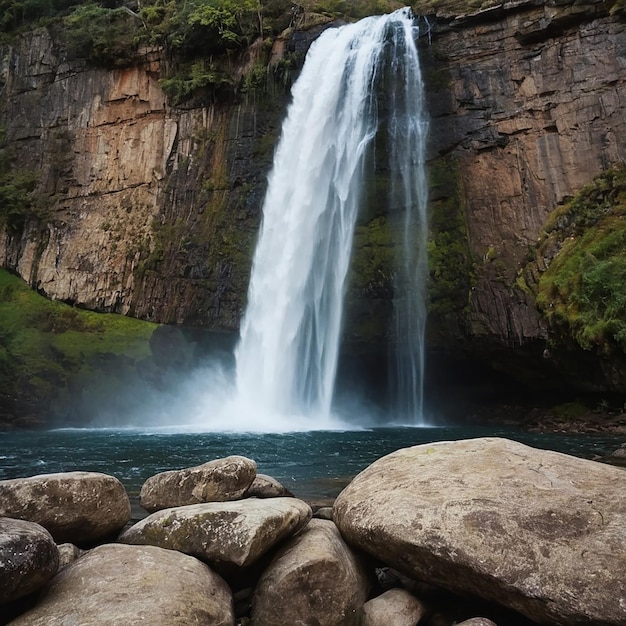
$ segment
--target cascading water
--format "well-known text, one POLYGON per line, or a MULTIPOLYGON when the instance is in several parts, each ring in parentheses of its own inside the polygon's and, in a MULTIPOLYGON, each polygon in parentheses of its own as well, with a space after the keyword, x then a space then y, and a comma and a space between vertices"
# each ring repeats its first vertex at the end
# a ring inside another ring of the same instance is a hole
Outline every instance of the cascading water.
POLYGON ((395 418, 408 423, 424 424, 423 403, 424 340, 427 311, 426 298, 428 270, 427 243, 428 228, 427 219, 428 190, 425 164, 426 142, 428 126, 420 68, 416 50, 409 29, 393 29, 393 49, 395 53, 386 67, 396 79, 389 95, 388 147, 390 180, 389 213, 402 242, 398 249, 394 290, 394 361, 391 365, 391 393, 395 418))
POLYGON ((379 128, 379 111, 382 94, 391 86, 388 125, 390 154, 390 210, 402 218, 405 244, 397 275, 395 299, 397 342, 402 347, 396 393, 406 397, 397 408, 402 419, 415 421, 421 413, 422 338, 424 326, 425 240, 426 232, 423 149, 426 126, 422 111, 422 90, 413 19, 409 8, 385 16, 367 18, 357 23, 325 31, 310 48, 303 70, 293 89, 293 98, 276 152, 263 209, 263 221, 253 263, 247 306, 236 356, 237 403, 264 417, 275 415, 314 418, 311 428, 323 426, 318 420, 330 416, 340 339, 344 288, 350 260, 354 228, 361 199, 366 164, 379 128))

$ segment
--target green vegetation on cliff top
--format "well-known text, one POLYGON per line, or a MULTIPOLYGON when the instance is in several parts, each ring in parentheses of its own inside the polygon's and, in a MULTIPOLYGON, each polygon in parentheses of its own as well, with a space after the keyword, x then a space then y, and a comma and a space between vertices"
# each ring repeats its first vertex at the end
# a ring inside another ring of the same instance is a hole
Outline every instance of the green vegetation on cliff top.
POLYGON ((3 411, 3 404, 19 398, 21 403, 30 401, 33 406, 32 415, 41 414, 35 407, 46 407, 52 414, 55 403, 73 388, 81 388, 91 379, 111 375, 124 377, 129 367, 150 356, 149 340, 157 325, 114 314, 101 314, 77 309, 63 303, 50 301, 35 292, 19 278, 0 269, 0 378, 2 385, 0 392, 0 419, 3 411))
POLYGON ((179 104, 198 93, 216 96, 231 94, 240 87, 244 90, 257 87, 260 65, 265 73, 274 37, 289 28, 307 28, 336 19, 356 19, 372 14, 388 12, 404 5, 396 0, 303 0, 299 3, 281 0, 147 0, 140 2, 121 0, 89 0, 83 3, 72 0, 0 0, 0 42, 40 25, 46 26, 55 33, 55 40, 63 44, 69 58, 83 59, 96 67, 125 67, 138 60, 140 51, 147 46, 156 46, 166 51, 168 61, 163 66, 162 86, 173 104, 179 104), (233 69, 236 61, 258 39, 264 41, 264 45, 254 51, 253 65, 247 69, 253 74, 242 77, 233 69))
MULTIPOLYGON (((207 54, 248 45, 254 38, 275 35, 298 22, 312 24, 316 23, 315 16, 324 16, 334 19, 358 19, 370 15, 386 13, 405 5, 411 5, 415 12, 423 15, 460 16, 502 5, 501 0, 417 0, 411 3, 391 0, 301 0, 297 3, 286 0, 148 0, 141 2, 133 0, 87 0, 0 0, 0 34, 22 31, 60 19, 70 42, 84 52, 93 46, 93 60, 121 62, 136 45, 148 43, 167 46, 171 49, 196 53, 203 49, 207 54), (114 57, 115 50, 121 54, 120 60, 114 57)), ((605 3, 610 12, 624 12, 625 0, 610 0, 605 3)), ((574 0, 561 4, 581 4, 574 0)))
POLYGON ((75 53, 83 55, 95 62, 120 64, 128 60, 128 53, 141 44, 162 45, 183 55, 191 56, 219 54, 247 46, 258 37, 273 36, 291 26, 304 26, 315 21, 312 17, 318 14, 329 18, 357 19, 370 15, 391 11, 405 4, 397 0, 303 0, 298 3, 285 0, 150 0, 139 2, 120 0, 27 0, 0 0, 0 33, 20 32, 38 25, 48 25, 61 22, 63 36, 75 53))
POLYGON ((549 250, 557 248, 558 252, 538 281, 537 304, 559 337, 572 339, 585 350, 593 350, 603 354, 626 350, 626 167, 607 171, 581 190, 571 201, 555 210, 547 223, 544 236, 538 248, 538 257, 546 256, 549 250))

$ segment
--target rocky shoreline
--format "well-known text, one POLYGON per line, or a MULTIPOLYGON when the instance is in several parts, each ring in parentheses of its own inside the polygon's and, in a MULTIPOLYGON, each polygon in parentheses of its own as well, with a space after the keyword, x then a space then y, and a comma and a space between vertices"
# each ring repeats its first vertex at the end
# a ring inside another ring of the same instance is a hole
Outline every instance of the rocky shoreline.
POLYGON ((529 626, 536 624, 615 626, 626 624, 626 574, 622 565, 626 547, 626 474, 623 469, 554 452, 541 451, 503 438, 478 439, 426 444, 396 451, 373 463, 349 483, 331 507, 315 507, 293 496, 273 478, 259 474, 253 461, 239 455, 153 476, 144 483, 139 500, 147 515, 132 524, 130 499, 118 479, 99 473, 74 472, 0 481, 0 625, 24 626, 75 623, 83 626, 146 623, 166 626, 191 624, 273 626, 304 624, 358 626, 492 626, 529 626))

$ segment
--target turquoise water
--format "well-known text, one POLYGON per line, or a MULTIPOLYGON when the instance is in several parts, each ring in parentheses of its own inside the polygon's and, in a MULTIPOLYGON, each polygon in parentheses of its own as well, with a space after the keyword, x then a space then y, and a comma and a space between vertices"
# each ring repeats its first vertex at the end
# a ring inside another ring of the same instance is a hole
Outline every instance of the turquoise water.
POLYGON ((538 448, 554 450, 585 458, 600 457, 612 452, 623 442, 623 437, 600 435, 534 434, 508 428, 387 428, 353 431, 319 431, 278 434, 180 432, 164 429, 66 429, 37 432, 0 432, 0 480, 55 472, 80 470, 104 472, 120 479, 131 495, 137 495, 144 480, 157 472, 191 466, 233 454, 247 456, 257 462, 259 472, 274 476, 299 497, 311 499, 335 496, 350 478, 378 458, 397 449, 423 443, 486 436, 507 437, 538 448))

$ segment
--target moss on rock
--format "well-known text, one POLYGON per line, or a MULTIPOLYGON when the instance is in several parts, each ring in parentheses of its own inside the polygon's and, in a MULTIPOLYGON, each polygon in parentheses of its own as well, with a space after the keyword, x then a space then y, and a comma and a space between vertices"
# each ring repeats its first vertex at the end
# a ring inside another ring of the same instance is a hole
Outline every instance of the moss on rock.
POLYGON ((583 349, 607 355, 626 352, 626 258, 623 253, 626 248, 626 167, 607 171, 581 190, 572 200, 556 209, 549 218, 537 249, 534 265, 545 268, 535 285, 537 306, 548 321, 555 341, 573 341, 583 349))
POLYGON ((386 340, 392 312, 393 280, 395 249, 393 233, 385 215, 377 215, 368 221, 360 222, 355 228, 352 257, 348 281, 349 289, 346 300, 347 318, 346 339, 351 342, 378 344, 386 340))

